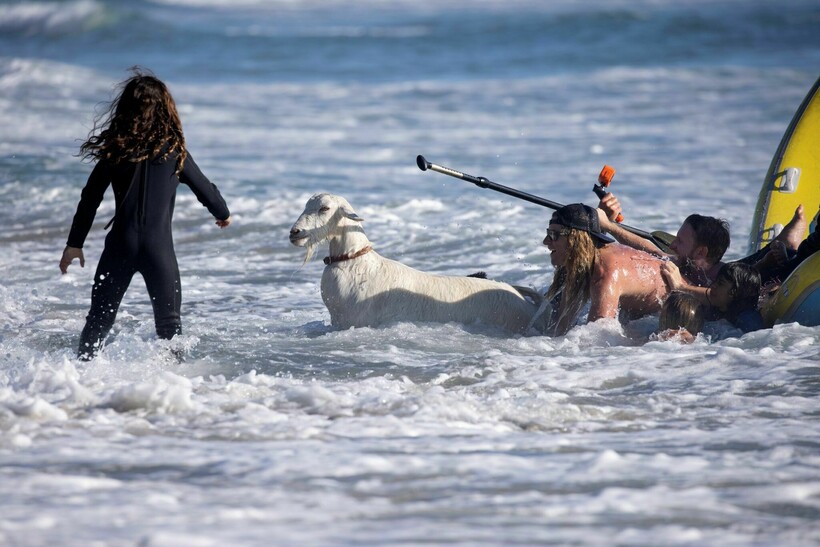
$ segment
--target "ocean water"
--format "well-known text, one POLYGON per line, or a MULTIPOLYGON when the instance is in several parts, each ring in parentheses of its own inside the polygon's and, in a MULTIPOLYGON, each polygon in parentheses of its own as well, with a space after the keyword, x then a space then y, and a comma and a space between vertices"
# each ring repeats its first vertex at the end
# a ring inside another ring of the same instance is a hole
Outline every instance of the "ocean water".
POLYGON ((521 0, 245 0, 69 0, 57 2, 0 2, 0 456, 0 545, 294 545, 311 544, 814 545, 820 541, 820 328, 788 324, 742 336, 726 324, 714 323, 691 345, 646 340, 657 320, 580 325, 561 338, 511 337, 477 326, 401 323, 377 329, 333 330, 318 287, 323 265, 289 244, 287 234, 311 194, 324 190, 345 196, 365 219, 364 227, 380 253, 423 270, 456 275, 482 270, 494 278, 543 290, 553 275, 542 240, 549 211, 415 166, 416 156, 564 203, 596 200, 590 190, 603 163, 617 167, 614 183, 630 225, 673 232, 691 211, 725 217, 733 227, 728 259, 744 256, 754 203, 769 162, 792 115, 820 72, 820 8, 815 1, 642 0, 589 2, 521 0), (191 153, 226 198, 236 222, 220 231, 185 186, 179 192, 173 229, 183 282, 183 335, 171 342, 156 341, 146 290, 135 276, 106 349, 88 364, 73 358, 113 202, 109 192, 85 246, 87 265, 61 277, 57 266, 89 166, 76 153, 115 85, 138 63, 168 82, 177 100, 191 153), (169 356, 169 346, 186 350, 181 365, 169 356))

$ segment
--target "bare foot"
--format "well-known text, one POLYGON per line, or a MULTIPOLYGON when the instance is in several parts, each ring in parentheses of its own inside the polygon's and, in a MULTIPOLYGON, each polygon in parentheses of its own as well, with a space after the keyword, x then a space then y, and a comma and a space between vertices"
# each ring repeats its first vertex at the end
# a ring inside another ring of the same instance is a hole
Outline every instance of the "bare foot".
POLYGON ((790 250, 796 250, 803 239, 805 234, 807 225, 802 204, 796 208, 795 213, 792 219, 783 229, 775 239, 783 242, 790 250))

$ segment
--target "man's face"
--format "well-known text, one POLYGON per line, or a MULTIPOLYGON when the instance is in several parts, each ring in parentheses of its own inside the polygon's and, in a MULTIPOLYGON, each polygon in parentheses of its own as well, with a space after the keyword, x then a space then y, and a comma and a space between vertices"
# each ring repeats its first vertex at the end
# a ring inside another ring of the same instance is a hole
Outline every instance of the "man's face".
POLYGON ((676 236, 670 244, 670 247, 675 254, 680 257, 685 259, 694 260, 699 257, 694 256, 699 248, 696 243, 695 234, 694 230, 688 223, 684 222, 678 231, 676 236))
POLYGON ((550 251, 550 256, 551 262, 554 267, 564 266, 567 260, 569 248, 567 234, 569 230, 563 225, 550 223, 547 233, 543 243, 550 251))

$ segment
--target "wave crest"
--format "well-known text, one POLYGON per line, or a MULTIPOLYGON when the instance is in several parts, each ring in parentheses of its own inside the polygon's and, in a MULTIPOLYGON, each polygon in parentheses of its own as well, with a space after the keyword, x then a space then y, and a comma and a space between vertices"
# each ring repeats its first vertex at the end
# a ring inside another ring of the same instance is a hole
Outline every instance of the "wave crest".
POLYGON ((26 2, 0 6, 0 32, 31 36, 45 34, 62 34, 80 31, 86 31, 103 25, 108 18, 105 7, 100 3, 93 0, 78 0, 69 2, 26 2))

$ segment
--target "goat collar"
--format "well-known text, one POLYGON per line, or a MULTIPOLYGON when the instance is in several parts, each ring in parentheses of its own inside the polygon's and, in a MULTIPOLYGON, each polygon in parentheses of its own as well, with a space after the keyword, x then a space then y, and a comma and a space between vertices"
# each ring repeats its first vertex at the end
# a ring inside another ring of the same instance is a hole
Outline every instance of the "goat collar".
POLYGON ((340 262, 356 258, 361 256, 373 250, 372 246, 367 246, 360 250, 352 253, 349 253, 338 256, 328 256, 323 259, 324 264, 329 265, 333 263, 340 262))

